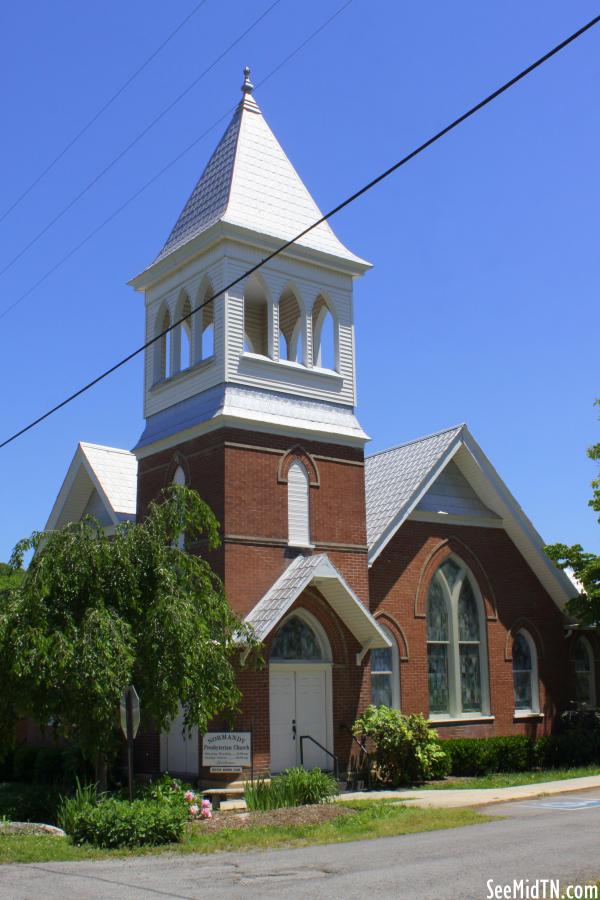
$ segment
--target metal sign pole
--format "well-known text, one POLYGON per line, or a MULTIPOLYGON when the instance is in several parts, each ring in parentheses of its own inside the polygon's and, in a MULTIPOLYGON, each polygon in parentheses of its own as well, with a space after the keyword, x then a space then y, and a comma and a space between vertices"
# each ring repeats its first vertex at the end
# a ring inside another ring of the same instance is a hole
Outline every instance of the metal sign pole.
POLYGON ((133 802, 133 752, 134 736, 133 722, 132 693, 130 687, 126 691, 126 718, 128 770, 129 802, 133 802))

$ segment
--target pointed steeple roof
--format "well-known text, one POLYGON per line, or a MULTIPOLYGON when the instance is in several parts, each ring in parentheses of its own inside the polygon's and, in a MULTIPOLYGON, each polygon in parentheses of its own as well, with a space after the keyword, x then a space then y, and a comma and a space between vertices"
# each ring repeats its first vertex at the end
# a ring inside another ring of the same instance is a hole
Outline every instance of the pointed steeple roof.
MULTIPOLYGON (((160 261, 219 221, 287 241, 321 217, 321 212, 265 120, 258 105, 251 94, 253 87, 249 79, 249 70, 245 70, 245 80, 242 87, 243 95, 231 121, 180 215, 156 261, 160 261)), ((352 253, 338 240, 326 221, 298 241, 299 245, 364 265, 369 265, 352 253)))

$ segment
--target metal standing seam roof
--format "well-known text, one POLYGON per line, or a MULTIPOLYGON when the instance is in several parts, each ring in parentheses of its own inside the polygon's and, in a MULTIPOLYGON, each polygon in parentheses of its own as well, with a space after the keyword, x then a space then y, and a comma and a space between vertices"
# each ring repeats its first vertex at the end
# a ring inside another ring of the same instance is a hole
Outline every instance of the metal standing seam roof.
POLYGON ((365 461, 365 479, 367 522, 367 543, 370 548, 378 541, 387 527, 407 507, 429 473, 444 456, 453 442, 458 438, 464 426, 462 424, 451 428, 367 457, 365 461))
POLYGON ((316 554, 309 556, 296 556, 287 568, 246 617, 245 621, 252 626, 259 640, 264 640, 307 586, 315 581, 332 608, 341 618, 363 647, 390 647, 389 641, 367 608, 355 594, 329 559, 326 554, 316 554))
POLYGON ((137 480, 137 460, 134 454, 126 450, 99 445, 81 442, 80 447, 94 473, 112 508, 115 513, 129 517, 135 516, 136 512, 137 480))
MULTIPOLYGON (((223 136, 195 187, 155 262, 159 261, 215 224, 220 221, 288 241, 321 217, 321 212, 266 122, 257 103, 249 93, 245 93, 223 136)), ((323 222, 297 242, 301 245, 365 265, 365 261, 354 255, 337 238, 328 223, 323 222)))

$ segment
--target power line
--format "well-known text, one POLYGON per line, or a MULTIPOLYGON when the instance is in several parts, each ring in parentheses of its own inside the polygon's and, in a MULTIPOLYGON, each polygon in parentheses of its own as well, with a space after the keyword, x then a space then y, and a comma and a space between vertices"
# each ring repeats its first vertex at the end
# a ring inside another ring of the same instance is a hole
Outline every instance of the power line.
POLYGON ((9 215, 30 193, 102 115, 147 67, 177 34, 191 19, 208 0, 201 0, 191 11, 126 80, 118 89, 97 111, 40 173, 0 216, 1 224, 9 215))
POLYGON ((384 180, 479 111, 488 105, 585 33, 600 22, 600 15, 594 18, 505 83, 387 169, 371 180, 294 237, 284 243, 238 277, 233 280, 220 291, 208 298, 204 302, 116 363, 40 416, 0 443, 0 449, 7 445, 86 392, 172 331, 216 299, 233 288, 298 241, 320 224, 327 221, 384 180))
POLYGON ((241 33, 194 79, 158 114, 154 117, 146 127, 131 141, 72 199, 23 247, 0 269, 0 277, 4 274, 33 246, 96 184, 169 112, 245 37, 279 4, 282 0, 272 0, 271 4, 241 33))
MULTIPOLYGON (((0 313, 0 320, 8 314, 19 304, 28 297, 65 263, 81 249, 133 202, 195 147, 222 122, 232 115, 237 107, 237 102, 220 116, 206 129, 130 196, 104 220, 75 245, 35 282, 4 309, 0 313)), ((282 60, 262 79, 256 83, 256 90, 263 86, 282 68, 301 51, 345 10, 354 0, 347 0, 340 7, 314 30, 282 60)))

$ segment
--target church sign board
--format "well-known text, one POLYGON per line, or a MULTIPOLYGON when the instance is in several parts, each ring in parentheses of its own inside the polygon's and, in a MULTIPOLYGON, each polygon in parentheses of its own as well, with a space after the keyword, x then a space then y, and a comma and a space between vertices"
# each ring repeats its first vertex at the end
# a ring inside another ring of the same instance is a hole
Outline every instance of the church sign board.
POLYGON ((251 732, 222 732, 208 732, 203 735, 202 754, 202 765, 210 767, 210 772, 229 773, 241 772, 243 767, 251 767, 252 763, 251 732))

